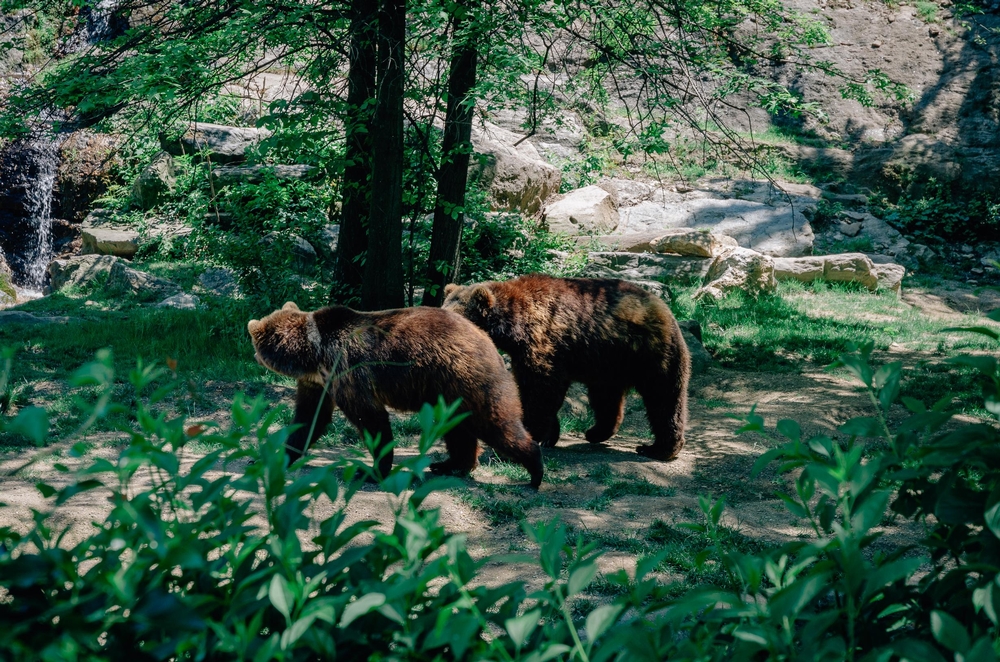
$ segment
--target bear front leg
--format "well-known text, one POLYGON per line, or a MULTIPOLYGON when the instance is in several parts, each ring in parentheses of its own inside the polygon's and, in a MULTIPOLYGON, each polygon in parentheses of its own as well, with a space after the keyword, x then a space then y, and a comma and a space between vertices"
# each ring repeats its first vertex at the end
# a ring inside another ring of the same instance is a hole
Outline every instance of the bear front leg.
POLYGON ((322 386, 306 380, 297 380, 297 386, 295 408, 292 424, 300 426, 289 437, 286 443, 286 452, 290 465, 302 457, 315 440, 323 435, 332 418, 333 406, 333 401, 329 394, 324 395, 324 390, 322 386))
POLYGON ((338 404, 349 421, 356 426, 363 435, 366 431, 374 439, 379 439, 375 449, 376 473, 380 479, 384 479, 392 469, 394 451, 391 445, 393 437, 389 416, 385 408, 372 404, 366 405, 346 400, 342 402, 338 397, 338 404))
POLYGON ((475 432, 466 421, 447 433, 444 437, 445 444, 449 455, 448 460, 432 463, 429 468, 431 472, 437 474, 463 476, 467 475, 478 465, 479 447, 475 432))
POLYGON ((569 385, 569 380, 545 379, 531 379, 518 382, 520 397, 522 405, 524 426, 533 439, 543 447, 554 447, 560 436, 560 425, 558 414, 566 395, 569 385))
POLYGON ((595 418, 595 425, 585 432, 585 438, 592 443, 601 443, 609 439, 617 433, 624 416, 624 410, 626 387, 618 385, 592 383, 587 385, 589 402, 595 418))

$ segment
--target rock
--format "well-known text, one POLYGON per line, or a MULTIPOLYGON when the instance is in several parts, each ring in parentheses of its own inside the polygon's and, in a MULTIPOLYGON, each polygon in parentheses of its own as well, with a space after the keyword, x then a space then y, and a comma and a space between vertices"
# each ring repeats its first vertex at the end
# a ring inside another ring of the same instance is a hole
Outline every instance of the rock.
POLYGON ((898 293, 905 270, 903 266, 893 263, 888 256, 869 256, 858 252, 832 255, 791 258, 774 258, 774 272, 777 280, 796 280, 800 282, 810 282, 814 280, 825 280, 829 282, 857 282, 871 290, 879 288, 889 289, 898 293))
POLYGON ((846 253, 842 254, 824 256, 824 280, 831 282, 854 282, 859 283, 871 290, 877 289, 878 283, 877 276, 873 273, 874 265, 868 257, 860 253, 846 253))
POLYGON ((708 371, 713 361, 713 357, 705 348, 700 338, 689 331, 682 323, 681 329, 682 335, 688 348, 691 361, 691 371, 692 375, 696 375, 703 374, 708 371))
POLYGON ((89 128, 72 132, 63 142, 60 148, 61 161, 58 168, 53 197, 52 214, 56 217, 78 222, 85 216, 94 201, 104 195, 112 184, 121 182, 115 173, 121 161, 117 152, 121 136, 95 132, 89 128))
POLYGON ((262 241, 263 245, 272 249, 280 251, 283 256, 288 258, 291 269, 297 273, 303 274, 312 270, 317 262, 317 254, 315 249, 310 243, 300 236, 292 234, 283 235, 276 232, 272 232, 264 237, 262 241))
POLYGON ((774 270, 774 258, 746 248, 736 248, 721 256, 714 258, 704 280, 704 284, 695 292, 694 299, 704 301, 718 301, 734 291, 742 291, 753 296, 757 296, 774 292, 777 286, 774 270))
POLYGON ((653 251, 659 253, 671 253, 688 256, 715 257, 730 249, 738 247, 738 243, 733 238, 702 230, 676 229, 651 241, 650 246, 653 251))
POLYGON ((542 216, 542 223, 550 232, 571 235, 590 234, 613 231, 617 228, 619 219, 617 203, 613 195, 601 187, 592 185, 568 193, 545 206, 542 216))
POLYGON ((98 279, 107 279, 111 269, 121 259, 116 256, 92 254, 72 257, 68 259, 59 259, 51 261, 47 269, 51 291, 57 291, 67 287, 76 287, 85 288, 93 286, 98 279))
POLYGON ((196 310, 202 307, 199 299, 196 295, 185 293, 180 293, 169 297, 154 306, 160 308, 171 308, 181 310, 196 310))
POLYGON ((164 132, 159 135, 160 144, 163 150, 175 156, 186 154, 202 158, 206 157, 214 163, 220 164, 240 162, 245 159, 247 149, 255 145, 271 134, 267 130, 249 127, 237 127, 206 123, 197 123, 188 127, 178 138, 170 139, 164 132))
POLYGON ((295 165, 264 165, 242 166, 220 166, 212 169, 212 176, 217 186, 222 187, 238 184, 254 184, 259 183, 268 177, 272 176, 278 179, 291 180, 297 180, 306 179, 316 171, 315 166, 297 164, 295 165))
POLYGON ((621 278, 636 281, 662 280, 671 281, 687 281, 695 279, 703 279, 707 273, 712 261, 708 258, 642 253, 612 252, 589 252, 588 263, 584 270, 585 274, 594 277, 606 277, 621 278))
POLYGON ((717 234, 734 238, 739 246, 769 255, 785 257, 807 255, 812 252, 814 237, 812 229, 799 206, 784 204, 770 204, 733 198, 729 199, 708 197, 704 192, 695 193, 675 198, 664 197, 661 201, 644 202, 632 207, 620 208, 620 232, 624 234, 641 233, 678 228, 706 229, 717 234))
POLYGON ((37 325, 68 322, 70 318, 62 316, 38 316, 22 311, 8 311, 0 311, 0 326, 7 324, 37 325))
POLYGON ((69 254, 77 254, 82 247, 82 239, 79 225, 63 219, 51 219, 50 225, 53 242, 53 256, 66 256, 69 254))
POLYGON ((653 196, 655 189, 653 185, 640 181, 617 178, 601 181, 600 186, 609 192, 613 192, 617 201, 620 206, 632 206, 648 200, 653 196))
POLYGON ((861 194, 847 194, 835 193, 827 191, 823 191, 822 197, 829 201, 849 205, 868 205, 868 197, 861 194))
POLYGON ((332 258, 336 253, 339 242, 339 233, 340 225, 330 224, 324 226, 320 231, 320 240, 321 238, 320 250, 325 253, 328 258, 332 258))
POLYGON ((86 227, 81 229, 82 243, 81 255, 91 254, 112 255, 128 259, 132 259, 138 251, 139 245, 139 233, 130 229, 105 227, 86 227))
POLYGON ((864 224, 857 222, 853 223, 845 223, 840 226, 839 231, 844 235, 848 237, 856 237, 861 231, 864 224))
POLYGON ((141 172, 133 183, 130 200, 132 205, 145 210, 150 209, 160 204, 167 195, 172 194, 175 189, 177 181, 173 157, 168 153, 164 151, 156 154, 153 159, 141 172))
POLYGON ((210 268, 200 275, 198 279, 198 286, 204 291, 213 295, 223 297, 238 298, 242 295, 236 280, 236 273, 232 270, 228 268, 210 268))
POLYGON ((911 243, 906 246, 904 250, 897 251, 896 256, 897 261, 911 271, 915 271, 926 267, 939 256, 927 246, 922 244, 915 243, 911 243))
POLYGON ((561 182, 561 174, 559 170, 542 160, 534 146, 522 136, 487 122, 484 127, 474 127, 472 138, 474 153, 470 161, 470 181, 474 181, 486 191, 493 210, 518 211, 529 215, 537 213, 548 198, 558 192, 561 182))
POLYGON ((145 300, 167 296, 179 293, 180 288, 172 282, 128 266, 122 260, 118 260, 112 264, 107 277, 106 289, 111 292, 131 294, 145 300))

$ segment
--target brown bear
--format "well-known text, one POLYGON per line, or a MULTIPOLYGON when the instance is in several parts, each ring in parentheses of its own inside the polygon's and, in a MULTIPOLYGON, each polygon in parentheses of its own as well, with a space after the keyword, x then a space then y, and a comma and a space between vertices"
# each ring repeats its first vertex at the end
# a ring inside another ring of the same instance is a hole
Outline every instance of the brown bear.
MULTIPOLYGON (((291 461, 298 459, 316 437, 321 435, 331 420, 334 405, 340 408, 351 423, 374 436, 380 434, 380 451, 393 439, 387 407, 412 412, 442 396, 449 402, 462 398, 461 411, 471 414, 444 437, 450 459, 431 465, 431 470, 438 473, 467 474, 477 465, 479 449, 477 438, 529 471, 532 487, 539 487, 543 473, 541 450, 524 429, 516 385, 504 366, 503 360, 485 333, 459 315, 438 308, 414 308, 361 313, 339 305, 305 313, 291 302, 261 320, 247 323, 259 363, 270 369, 298 380, 294 422, 300 426, 289 438, 287 451, 291 461), (323 393, 327 379, 331 380, 326 398, 323 393)), ((391 450, 379 461, 378 472, 385 477, 393 462, 391 450)))
POLYGON ((655 443, 638 447, 637 452, 647 457, 663 460, 674 459, 684 445, 690 365, 689 353, 676 320, 664 302, 631 283, 614 279, 556 278, 543 275, 529 275, 508 281, 446 286, 443 307, 459 313, 486 331, 498 348, 509 355, 525 412, 525 428, 541 446, 554 446, 560 436, 558 413, 571 381, 585 384, 596 423, 584 434, 589 442, 600 443, 615 435, 624 416, 624 400, 628 389, 634 387, 643 398, 655 443))

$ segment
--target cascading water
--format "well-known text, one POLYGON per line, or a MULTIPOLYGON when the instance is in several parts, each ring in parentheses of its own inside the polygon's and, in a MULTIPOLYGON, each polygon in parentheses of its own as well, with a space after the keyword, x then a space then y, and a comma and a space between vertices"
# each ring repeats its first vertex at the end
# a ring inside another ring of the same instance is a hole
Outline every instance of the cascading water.
POLYGON ((13 276, 14 283, 29 293, 41 293, 47 266, 52 257, 52 233, 51 210, 53 191, 59 164, 59 152, 62 136, 54 135, 46 127, 37 129, 29 135, 6 146, 0 153, 0 248, 7 257, 13 276))

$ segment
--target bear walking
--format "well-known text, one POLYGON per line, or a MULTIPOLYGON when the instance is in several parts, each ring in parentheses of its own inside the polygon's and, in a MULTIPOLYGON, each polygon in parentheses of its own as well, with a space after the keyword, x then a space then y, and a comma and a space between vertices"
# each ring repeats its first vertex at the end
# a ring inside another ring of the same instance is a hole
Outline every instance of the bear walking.
POLYGON ((464 286, 448 284, 443 308, 458 312, 487 332, 498 348, 509 354, 525 412, 524 425, 535 440, 547 448, 556 444, 560 433, 558 414, 571 381, 585 384, 596 423, 585 434, 587 441, 601 443, 616 434, 624 415, 624 401, 628 389, 634 387, 643 398, 655 443, 638 447, 637 452, 652 459, 673 460, 684 445, 690 358, 678 324, 666 304, 630 282, 611 279, 557 278, 541 275, 530 275, 503 282, 488 282, 464 286))
MULTIPOLYGON (((330 422, 335 404, 352 424, 373 436, 380 434, 380 451, 393 439, 387 407, 412 412, 442 396, 449 402, 462 398, 461 411, 471 414, 444 436, 450 459, 431 465, 432 472, 466 474, 478 465, 478 439, 528 470, 533 488, 540 486, 543 470, 540 447, 525 431, 517 388, 487 334, 457 314, 436 308, 415 308, 361 313, 339 305, 305 313, 292 302, 262 319, 247 323, 259 363, 270 369, 298 380, 294 422, 302 426, 289 437, 287 453, 294 462, 330 422), (324 383, 333 375, 327 396, 323 394, 324 383)), ((380 460, 377 471, 387 476, 393 460, 391 451, 380 460)))

